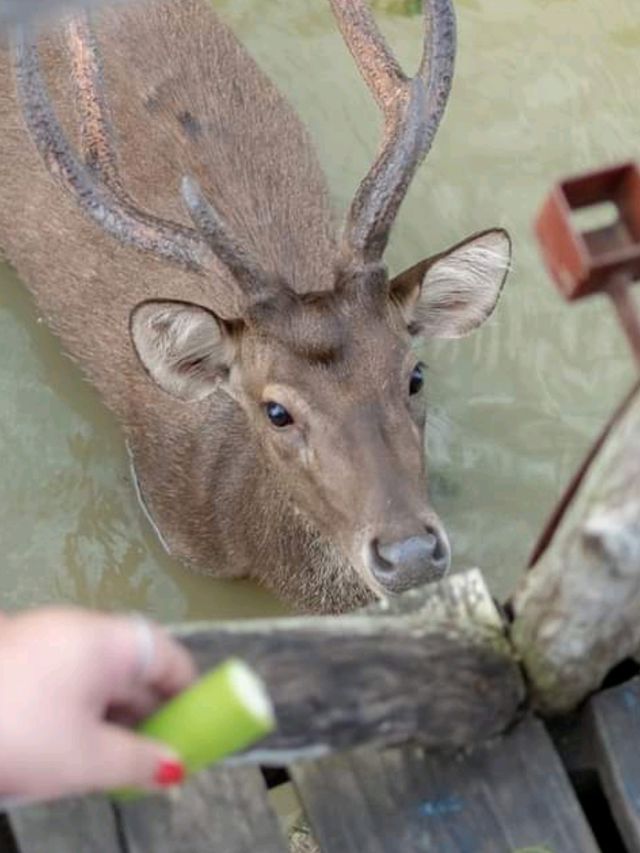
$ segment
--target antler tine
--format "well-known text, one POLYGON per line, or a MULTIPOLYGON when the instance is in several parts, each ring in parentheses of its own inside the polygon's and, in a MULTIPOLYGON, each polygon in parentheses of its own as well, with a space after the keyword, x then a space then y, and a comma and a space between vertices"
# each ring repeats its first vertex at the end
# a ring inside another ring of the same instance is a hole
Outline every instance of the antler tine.
POLYGON ((182 182, 181 192, 184 202, 197 229, 213 252, 235 277, 245 294, 255 300, 270 290, 272 283, 268 276, 259 266, 255 259, 231 232, 219 213, 205 197, 198 182, 190 176, 184 176, 182 182))
POLYGON ((35 46, 28 45, 23 33, 18 37, 16 62, 19 92, 27 126, 48 168, 77 200, 81 208, 109 233, 124 243, 201 272, 211 270, 214 255, 234 276, 242 291, 253 300, 266 284, 266 277, 206 200, 195 181, 185 181, 183 188, 183 196, 198 230, 156 217, 139 210, 122 185, 113 148, 102 84, 102 72, 97 47, 86 13, 81 13, 68 22, 66 29, 68 47, 70 52, 81 120, 81 145, 84 162, 79 161, 65 137, 48 97, 35 46))
POLYGON ((374 94, 385 118, 385 130, 381 150, 367 175, 360 184, 350 208, 343 235, 342 254, 350 263, 363 264, 379 262, 386 247, 392 225, 415 171, 430 149, 445 109, 452 82, 456 43, 454 11, 450 0, 424 0, 425 33, 423 53, 418 72, 412 79, 405 76, 377 27, 365 0, 330 0, 341 30, 365 80, 374 94))
POLYGON ((379 30, 366 0, 330 0, 333 11, 344 39, 357 64, 361 74, 383 111, 388 110, 405 91, 408 80, 379 30))
POLYGON ((67 45, 72 65, 72 75, 76 89, 78 110, 80 114, 80 124, 81 150, 85 164, 93 171, 99 174, 103 182, 122 198, 126 196, 126 192, 122 186, 118 172, 103 88, 103 73, 95 38, 86 12, 81 12, 67 22, 66 29, 67 45))
POLYGON ((77 201, 81 209, 110 234, 123 243, 195 270, 202 271, 211 266, 211 257, 207 246, 193 230, 142 213, 125 197, 118 197, 116 186, 108 187, 96 180, 95 170, 80 162, 66 139, 50 102, 41 70, 36 47, 28 42, 23 29, 16 33, 16 70, 18 91, 28 129, 49 171, 59 179, 64 187, 77 201))

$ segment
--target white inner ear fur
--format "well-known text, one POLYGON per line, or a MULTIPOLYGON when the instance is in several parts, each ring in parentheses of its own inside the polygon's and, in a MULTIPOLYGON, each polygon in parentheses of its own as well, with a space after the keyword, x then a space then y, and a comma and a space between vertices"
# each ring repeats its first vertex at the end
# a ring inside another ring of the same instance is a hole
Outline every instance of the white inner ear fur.
POLYGON ((163 390, 181 399, 192 401, 201 399, 210 394, 227 372, 230 361, 230 346, 218 320, 207 310, 196 305, 168 302, 150 302, 138 306, 133 312, 131 322, 131 333, 135 349, 147 372, 163 390))
POLYGON ((495 230, 478 236, 455 248, 432 264, 426 273, 414 307, 410 324, 419 335, 446 338, 455 338, 465 336, 483 323, 493 312, 510 266, 511 252, 511 242, 505 231, 495 230))

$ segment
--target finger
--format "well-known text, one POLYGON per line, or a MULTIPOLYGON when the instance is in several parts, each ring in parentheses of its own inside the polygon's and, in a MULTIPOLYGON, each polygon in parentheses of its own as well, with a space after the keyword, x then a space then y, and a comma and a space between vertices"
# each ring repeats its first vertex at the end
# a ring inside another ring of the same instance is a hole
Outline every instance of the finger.
POLYGON ((115 725, 105 723, 93 739, 90 761, 85 766, 86 778, 78 780, 80 788, 86 790, 110 790, 119 788, 134 787, 149 789, 178 784, 184 780, 184 768, 177 755, 162 744, 115 725))
POLYGON ((107 706, 126 704, 143 687, 158 694, 160 698, 167 698, 186 688, 196 676, 195 665, 187 649, 171 638, 163 628, 141 617, 111 617, 105 617, 102 647, 112 678, 103 683, 103 693, 106 697, 107 706))
POLYGON ((107 707, 106 720, 122 725, 133 726, 153 713, 163 701, 163 697, 151 687, 144 685, 132 683, 129 691, 124 692, 107 707))
POLYGON ((165 629, 151 622, 154 650, 146 679, 146 682, 163 696, 169 697, 183 690, 193 682, 197 674, 195 663, 189 651, 180 643, 169 635, 165 629))

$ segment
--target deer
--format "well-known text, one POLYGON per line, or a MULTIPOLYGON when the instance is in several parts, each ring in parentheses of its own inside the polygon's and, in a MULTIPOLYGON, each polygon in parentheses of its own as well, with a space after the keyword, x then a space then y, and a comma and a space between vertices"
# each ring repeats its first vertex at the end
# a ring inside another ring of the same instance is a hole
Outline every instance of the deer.
POLYGON ((301 612, 341 612, 443 577, 451 565, 451 547, 443 524, 430 503, 423 439, 427 413, 424 367, 414 353, 416 341, 466 336, 492 315, 510 267, 511 240, 502 227, 479 232, 391 277, 383 259, 393 224, 415 172, 433 144, 451 89, 455 54, 455 16, 450 0, 424 0, 423 54, 414 77, 406 75, 382 35, 366 0, 330 0, 337 26, 381 112, 384 126, 377 156, 358 187, 342 225, 337 228, 325 178, 302 120, 204 0, 144 0, 140 3, 74 13, 46 34, 22 25, 0 51, 0 247, 34 297, 43 318, 122 424, 140 502, 167 551, 187 565, 220 578, 253 578, 301 612))

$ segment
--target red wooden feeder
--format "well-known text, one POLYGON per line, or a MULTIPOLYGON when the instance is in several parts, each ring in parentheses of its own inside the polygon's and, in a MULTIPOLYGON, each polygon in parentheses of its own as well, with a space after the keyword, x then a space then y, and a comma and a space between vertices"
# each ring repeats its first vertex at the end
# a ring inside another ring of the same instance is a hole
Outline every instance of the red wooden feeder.
POLYGON ((640 171, 635 163, 627 163, 563 180, 557 184, 546 200, 536 221, 536 231, 548 269, 565 298, 574 300, 600 292, 606 292, 612 299, 637 361, 640 366, 640 321, 628 291, 629 285, 640 278, 640 171), (578 230, 572 217, 578 210, 602 204, 608 202, 614 206, 616 217, 611 223, 585 231, 578 230))

